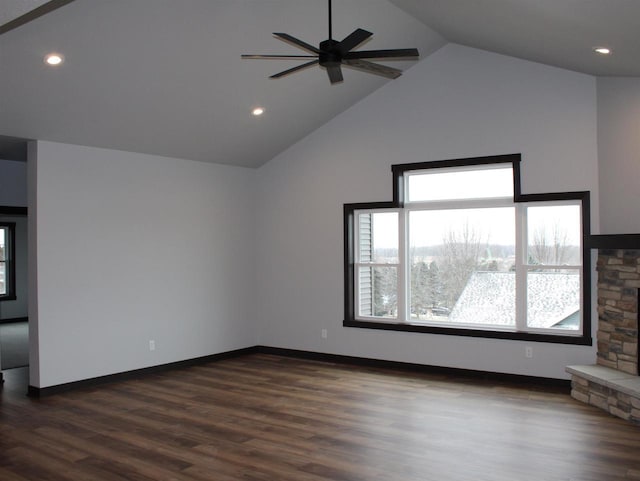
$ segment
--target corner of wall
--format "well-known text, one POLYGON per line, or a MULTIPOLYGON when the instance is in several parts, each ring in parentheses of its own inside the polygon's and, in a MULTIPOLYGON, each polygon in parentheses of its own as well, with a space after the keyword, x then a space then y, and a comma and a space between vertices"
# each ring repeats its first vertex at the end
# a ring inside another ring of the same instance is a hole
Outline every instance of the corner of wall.
POLYGON ((38 263, 37 248, 37 179, 38 157, 38 141, 29 141, 27 148, 27 183, 28 231, 28 284, 29 348, 29 384, 36 387, 40 387, 39 337, 38 332, 38 284, 37 267, 38 263))

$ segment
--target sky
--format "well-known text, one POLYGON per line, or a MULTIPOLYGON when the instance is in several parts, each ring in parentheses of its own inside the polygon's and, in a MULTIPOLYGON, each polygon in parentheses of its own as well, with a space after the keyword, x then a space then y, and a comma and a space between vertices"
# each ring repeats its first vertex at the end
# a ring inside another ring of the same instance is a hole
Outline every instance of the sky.
MULTIPOLYGON (((411 211, 409 215, 409 236, 412 247, 440 245, 449 232, 454 232, 460 239, 465 225, 470 233, 482 242, 500 245, 515 245, 515 207, 501 207, 491 208, 411 211)), ((566 244, 579 246, 581 237, 580 220, 580 207, 576 205, 560 206, 540 205, 542 206, 529 206, 527 210, 529 238, 533 239, 533 232, 542 229, 548 239, 552 239, 554 227, 558 227, 567 237, 566 244)), ((394 212, 374 213, 374 243, 376 247, 388 248, 397 247, 398 227, 398 214, 394 212)))

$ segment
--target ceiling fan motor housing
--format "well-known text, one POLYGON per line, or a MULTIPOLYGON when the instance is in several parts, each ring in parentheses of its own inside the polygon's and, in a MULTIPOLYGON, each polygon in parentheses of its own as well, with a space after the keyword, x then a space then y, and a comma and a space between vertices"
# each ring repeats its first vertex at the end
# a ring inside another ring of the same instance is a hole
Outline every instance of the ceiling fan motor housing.
POLYGON ((327 39, 329 40, 322 41, 319 46, 320 53, 319 54, 319 64, 326 68, 333 67, 337 67, 341 65, 343 52, 341 50, 340 46, 340 42, 332 39, 327 39))

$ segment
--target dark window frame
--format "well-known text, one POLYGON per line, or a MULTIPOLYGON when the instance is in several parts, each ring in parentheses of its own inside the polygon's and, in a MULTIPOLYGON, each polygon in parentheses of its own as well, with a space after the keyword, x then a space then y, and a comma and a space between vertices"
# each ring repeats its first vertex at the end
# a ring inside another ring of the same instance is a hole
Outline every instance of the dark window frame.
POLYGON ((0 301, 7 301, 16 300, 16 282, 15 259, 15 234, 16 222, 4 222, 0 222, 0 228, 6 229, 7 235, 5 241, 5 260, 0 262, 6 265, 5 278, 6 294, 0 294, 0 301))
POLYGON ((344 317, 343 326, 348 327, 448 335, 528 341, 580 345, 592 345, 591 326, 591 279, 590 230, 590 191, 525 194, 521 193, 520 165, 521 154, 500 155, 392 165, 393 193, 393 201, 387 202, 349 203, 343 205, 344 251, 344 317), (485 165, 510 163, 513 169, 514 203, 576 200, 580 202, 582 213, 582 313, 582 335, 574 336, 555 334, 491 330, 419 325, 415 324, 383 321, 382 322, 355 320, 355 260, 354 215, 357 210, 391 209, 404 208, 404 199, 405 173, 418 170, 485 165))

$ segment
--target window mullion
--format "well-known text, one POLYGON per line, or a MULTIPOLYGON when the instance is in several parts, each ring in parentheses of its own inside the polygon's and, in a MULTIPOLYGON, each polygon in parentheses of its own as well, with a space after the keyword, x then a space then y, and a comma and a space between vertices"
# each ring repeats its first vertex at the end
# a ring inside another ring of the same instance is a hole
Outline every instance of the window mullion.
POLYGON ((401 322, 409 322, 410 318, 408 311, 410 290, 408 286, 408 250, 406 244, 408 237, 407 212, 404 208, 398 211, 398 259, 399 263, 398 268, 398 317, 401 322))
POLYGON ((526 282, 527 276, 527 226, 526 209, 524 205, 518 204, 515 209, 516 221, 516 277, 515 281, 516 287, 516 331, 524 331, 527 329, 527 286, 526 282))

